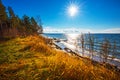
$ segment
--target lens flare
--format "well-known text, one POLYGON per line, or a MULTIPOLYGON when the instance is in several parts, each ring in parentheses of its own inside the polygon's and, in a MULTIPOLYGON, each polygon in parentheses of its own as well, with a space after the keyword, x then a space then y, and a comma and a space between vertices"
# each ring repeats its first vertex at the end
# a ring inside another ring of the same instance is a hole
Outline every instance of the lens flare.
POLYGON ((75 16, 76 15, 78 11, 78 7, 75 5, 70 5, 68 9, 68 12, 70 16, 75 16))
POLYGON ((80 11, 81 5, 80 6, 79 2, 74 2, 76 1, 72 2, 71 2, 68 4, 66 10, 67 8, 67 15, 70 15, 68 16, 73 17, 79 14, 81 10, 80 11))

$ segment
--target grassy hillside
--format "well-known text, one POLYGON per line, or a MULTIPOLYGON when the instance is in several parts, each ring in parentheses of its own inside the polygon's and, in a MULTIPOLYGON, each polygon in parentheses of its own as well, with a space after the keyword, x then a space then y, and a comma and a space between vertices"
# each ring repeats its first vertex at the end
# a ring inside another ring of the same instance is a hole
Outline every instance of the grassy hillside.
POLYGON ((0 45, 0 80, 119 80, 119 73, 114 71, 115 70, 109 70, 102 66, 98 64, 94 64, 94 66, 91 61, 73 56, 69 56, 67 53, 53 49, 48 45, 49 40, 44 38, 40 36, 28 36, 30 37, 22 38, 18 38, 11 40, 8 41, 1 44, 0 45))

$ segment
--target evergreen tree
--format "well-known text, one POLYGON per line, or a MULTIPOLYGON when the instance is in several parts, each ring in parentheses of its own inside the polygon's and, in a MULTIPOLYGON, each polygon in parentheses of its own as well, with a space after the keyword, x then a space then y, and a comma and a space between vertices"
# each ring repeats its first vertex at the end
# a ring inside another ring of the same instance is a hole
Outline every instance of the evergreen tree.
POLYGON ((10 7, 8 7, 8 17, 7 15, 5 6, 3 5, 1 0, 0 1, 0 36, 4 36, 2 37, 7 36, 12 37, 16 37, 17 35, 22 36, 30 35, 35 33, 35 35, 38 31, 39 30, 41 34, 42 32, 42 27, 41 20, 38 16, 38 22, 36 22, 36 21, 33 17, 31 18, 28 16, 26 15, 25 14, 21 20, 18 16, 16 16, 12 8, 10 7), (6 27, 3 27, 3 23, 4 25, 6 27), (6 35, 3 34, 4 32, 5 34, 6 35), (38 24, 39 22, 39 26, 38 24))
POLYGON ((2 21, 6 21, 7 19, 7 15, 5 6, 3 5, 1 0, 0 1, 0 20, 2 21))
POLYGON ((23 18, 23 22, 26 27, 29 27, 30 25, 30 18, 26 15, 24 15, 23 18))
POLYGON ((32 25, 35 25, 36 27, 37 23, 33 17, 31 17, 31 21, 32 25))
POLYGON ((8 7, 9 16, 10 18, 14 18, 15 16, 13 9, 10 7, 8 7))
POLYGON ((23 23, 25 27, 26 33, 28 34, 32 34, 32 28, 30 18, 26 15, 24 15, 23 18, 23 23))
POLYGON ((16 20, 17 20, 13 10, 11 7, 8 7, 9 17, 10 22, 12 26, 12 27, 16 27, 17 23, 16 25, 16 20))
POLYGON ((37 23, 33 17, 31 17, 31 24, 34 32, 38 32, 36 31, 40 28, 39 27, 37 23))
POLYGON ((37 16, 36 19, 39 26, 38 29, 38 33, 42 33, 43 32, 42 23, 40 16, 37 16))

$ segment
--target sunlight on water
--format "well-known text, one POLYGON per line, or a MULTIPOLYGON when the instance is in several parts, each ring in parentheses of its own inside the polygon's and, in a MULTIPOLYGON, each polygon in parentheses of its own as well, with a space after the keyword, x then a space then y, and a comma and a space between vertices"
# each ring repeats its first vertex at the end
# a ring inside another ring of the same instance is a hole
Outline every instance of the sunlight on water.
POLYGON ((79 34, 65 34, 67 38, 67 42, 70 44, 76 44, 78 39, 80 36, 79 34))
POLYGON ((78 40, 79 36, 80 38, 80 34, 65 34, 67 39, 67 43, 70 45, 65 45, 68 47, 73 50, 76 50, 78 45, 77 41, 78 43, 78 40))

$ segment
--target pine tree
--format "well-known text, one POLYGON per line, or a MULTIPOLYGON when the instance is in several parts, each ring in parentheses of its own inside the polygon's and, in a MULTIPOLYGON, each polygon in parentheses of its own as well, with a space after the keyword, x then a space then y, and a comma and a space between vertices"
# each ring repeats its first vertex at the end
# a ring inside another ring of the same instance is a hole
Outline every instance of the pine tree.
POLYGON ((30 18, 26 15, 23 16, 23 22, 25 26, 26 24, 26 27, 29 27, 30 25, 30 18))
POLYGON ((8 7, 9 16, 10 18, 14 18, 15 16, 13 9, 10 7, 8 7))
POLYGON ((36 21, 32 16, 31 18, 31 24, 33 28, 33 31, 36 32, 37 32, 40 27, 39 26, 36 21))
POLYGON ((25 27, 25 31, 26 30, 25 32, 28 34, 26 35, 32 34, 32 30, 31 27, 32 29, 30 18, 26 15, 24 15, 23 18, 23 23, 25 27))
POLYGON ((5 6, 3 5, 1 0, 0 1, 0 21, 6 21, 7 19, 7 15, 5 6))
POLYGON ((31 17, 31 21, 32 25, 35 25, 36 27, 37 23, 33 17, 31 17))
POLYGON ((32 16, 30 20, 31 22, 31 27, 33 32, 37 32, 37 27, 38 27, 37 23, 33 17, 32 16))
POLYGON ((36 22, 36 21, 33 17, 31 18, 28 16, 26 15, 25 14, 21 20, 18 16, 16 16, 12 8, 10 7, 8 7, 8 16, 6 12, 6 7, 2 4, 2 0, 0 0, 0 36, 4 36, 2 37, 6 36, 15 37, 18 35, 26 36, 29 35, 36 33, 35 34, 38 32, 39 29, 41 34, 42 32, 42 25, 40 17, 37 18, 38 22, 36 22), (6 35, 3 34, 4 32, 5 34, 6 35), (38 24, 39 22, 39 26, 38 24), (4 27, 3 25, 4 23, 4 27))
POLYGON ((43 32, 42 23, 40 16, 37 16, 36 19, 39 26, 38 29, 38 33, 42 33, 43 32))
POLYGON ((13 10, 11 7, 8 7, 9 17, 10 22, 12 25, 12 27, 16 27, 16 24, 15 26, 16 22, 16 18, 13 10))

